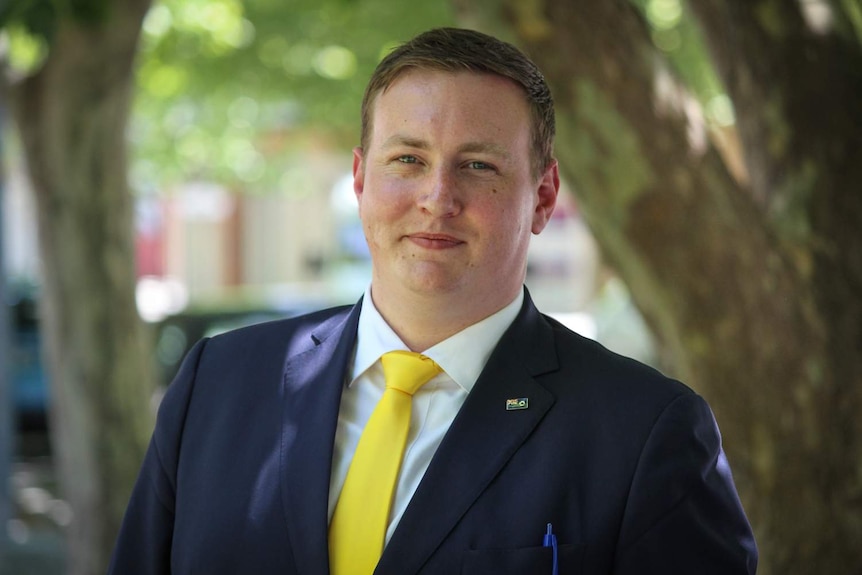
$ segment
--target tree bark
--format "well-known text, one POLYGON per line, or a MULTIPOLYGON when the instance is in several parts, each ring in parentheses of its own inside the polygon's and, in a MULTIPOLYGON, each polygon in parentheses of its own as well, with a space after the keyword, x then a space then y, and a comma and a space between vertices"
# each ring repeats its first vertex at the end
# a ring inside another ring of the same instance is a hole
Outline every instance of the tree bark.
MULTIPOLYGON (((807 385, 788 389, 809 419, 800 421, 797 449, 777 435, 772 441, 785 443, 784 463, 775 461, 787 478, 775 485, 774 503, 761 519, 768 532, 781 536, 763 540, 770 553, 787 572, 807 566, 823 573, 862 570, 862 474, 862 426, 858 417, 862 401, 862 198, 862 47, 849 29, 817 32, 807 25, 797 4, 771 0, 745 1, 696 0, 691 5, 700 22, 720 74, 735 105, 746 162, 752 177, 752 193, 761 205, 766 222, 789 253, 799 261, 801 278, 809 292, 813 323, 822 342, 821 351, 802 366, 809 372, 807 385)), ((774 394, 782 390, 781 382, 774 382, 774 394)))
POLYGON ((146 331, 136 312, 132 201, 127 182, 127 152, 125 129, 129 113, 133 63, 142 20, 150 3, 146 0, 126 0, 112 3, 104 21, 83 24, 69 19, 60 20, 48 59, 38 73, 11 87, 14 118, 21 136, 37 206, 42 270, 41 315, 51 387, 51 434, 61 490, 75 513, 67 532, 68 574, 91 575, 104 572, 119 524, 151 430, 150 392, 153 384, 146 331))
POLYGON ((651 44, 649 28, 637 10, 625 0, 546 0, 542 2, 488 1, 478 10, 466 2, 455 2, 466 22, 515 39, 542 68, 555 96, 558 118, 557 156, 604 253, 628 285, 665 351, 666 368, 706 396, 716 414, 743 501, 761 549, 761 575, 854 572, 862 567, 862 437, 862 289, 862 178, 860 45, 836 34, 817 36, 806 30, 795 1, 699 0, 692 2, 735 107, 750 184, 735 179, 708 138, 696 106, 651 44))

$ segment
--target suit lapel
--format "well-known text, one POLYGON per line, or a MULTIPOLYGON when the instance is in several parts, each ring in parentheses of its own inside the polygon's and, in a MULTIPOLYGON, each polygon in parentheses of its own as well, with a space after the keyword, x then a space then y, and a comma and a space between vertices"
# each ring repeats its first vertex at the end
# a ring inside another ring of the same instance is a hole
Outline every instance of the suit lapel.
POLYGON ((376 572, 405 575, 417 572, 532 432, 554 403, 555 397, 533 378, 558 368, 551 329, 535 308, 527 295, 525 303, 517 319, 502 338, 442 442, 383 554, 376 572), (506 411, 506 399, 529 398, 529 408, 524 410, 506 411))
POLYGON ((289 349, 284 371, 284 407, 282 424, 281 463, 283 487, 282 496, 289 535, 298 573, 308 575, 328 572, 327 511, 333 446, 341 395, 347 366, 355 343, 360 301, 348 315, 343 313, 332 317, 305 338, 299 340, 296 349, 289 349))

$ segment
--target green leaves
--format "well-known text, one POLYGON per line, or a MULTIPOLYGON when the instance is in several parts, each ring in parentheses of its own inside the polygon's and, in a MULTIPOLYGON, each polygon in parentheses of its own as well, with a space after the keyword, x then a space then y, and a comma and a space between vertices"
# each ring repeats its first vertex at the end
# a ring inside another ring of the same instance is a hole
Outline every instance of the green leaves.
POLYGON ((246 0, 164 0, 153 7, 144 23, 137 81, 138 90, 131 131, 136 159, 133 168, 133 185, 140 190, 163 188, 167 184, 191 178, 210 179, 256 193, 277 189, 294 150, 320 144, 348 150, 358 142, 360 103, 366 80, 387 48, 429 27, 453 24, 448 3, 441 0, 420 3, 394 2, 383 0, 246 0))
POLYGON ((705 116, 710 125, 724 127, 731 125, 734 121, 733 107, 716 73, 697 24, 682 0, 631 0, 642 12, 650 27, 653 44, 664 54, 676 73, 685 83, 704 108, 705 116))
POLYGON ((0 29, 8 29, 13 28, 19 30, 19 34, 23 33, 38 39, 47 40, 53 37, 56 27, 57 13, 55 4, 48 0, 9 0, 0 9, 0 29))

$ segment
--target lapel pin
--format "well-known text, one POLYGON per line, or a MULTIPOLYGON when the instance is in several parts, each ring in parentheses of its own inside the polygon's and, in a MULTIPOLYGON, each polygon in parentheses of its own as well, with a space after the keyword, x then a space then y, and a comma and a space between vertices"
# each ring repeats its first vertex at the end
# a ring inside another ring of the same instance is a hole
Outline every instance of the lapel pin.
POLYGON ((514 398, 506 400, 506 409, 507 411, 528 409, 529 399, 525 397, 523 398, 514 398))

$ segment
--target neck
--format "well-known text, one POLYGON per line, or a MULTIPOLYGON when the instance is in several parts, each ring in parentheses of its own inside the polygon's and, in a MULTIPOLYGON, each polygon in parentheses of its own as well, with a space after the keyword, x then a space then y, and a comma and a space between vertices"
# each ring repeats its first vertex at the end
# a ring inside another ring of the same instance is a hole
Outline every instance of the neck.
POLYGON ((396 296, 372 284, 371 294, 375 306, 384 319, 411 351, 422 352, 468 327, 496 313, 515 299, 517 292, 495 299, 466 298, 462 296, 454 295, 449 297, 439 294, 403 294, 396 296))

